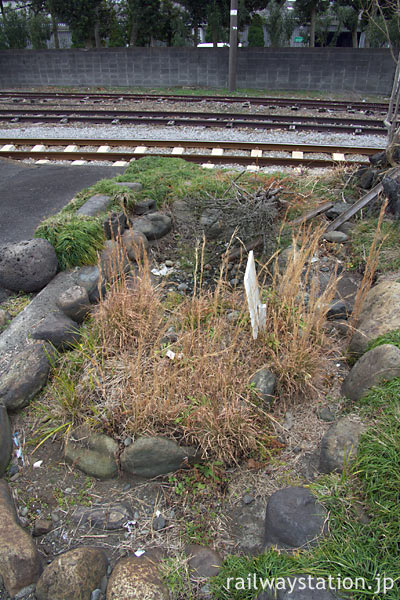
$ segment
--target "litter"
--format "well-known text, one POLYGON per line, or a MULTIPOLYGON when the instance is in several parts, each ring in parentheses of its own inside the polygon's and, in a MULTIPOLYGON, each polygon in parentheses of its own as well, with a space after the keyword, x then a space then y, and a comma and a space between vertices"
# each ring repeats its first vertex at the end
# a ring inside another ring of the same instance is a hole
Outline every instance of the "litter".
POLYGON ((12 437, 14 443, 16 447, 16 455, 17 459, 21 459, 22 464, 23 466, 25 465, 25 461, 23 456, 21 444, 20 444, 18 432, 15 432, 12 437))

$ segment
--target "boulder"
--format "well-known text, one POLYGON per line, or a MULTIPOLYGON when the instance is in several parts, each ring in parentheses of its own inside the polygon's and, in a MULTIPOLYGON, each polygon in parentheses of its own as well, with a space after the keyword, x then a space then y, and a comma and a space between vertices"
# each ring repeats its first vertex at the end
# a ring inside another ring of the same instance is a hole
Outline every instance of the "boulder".
POLYGON ((11 428, 6 407, 0 403, 0 478, 4 473, 9 463, 11 457, 12 447, 11 428))
POLYGON ((118 444, 111 438, 104 434, 100 434, 92 433, 82 426, 73 432, 65 445, 64 452, 66 462, 71 463, 86 474, 102 479, 110 479, 118 476, 118 469, 116 459, 116 454, 118 450, 118 444))
POLYGON ((303 487, 287 487, 276 492, 269 498, 266 510, 264 533, 264 543, 266 547, 275 546, 279 549, 289 549, 306 548, 317 544, 318 540, 326 531, 326 525, 327 511, 316 499, 309 490, 303 487))
POLYGON ((329 219, 333 220, 337 218, 338 216, 342 214, 349 208, 348 204, 344 202, 340 202, 333 205, 329 210, 325 212, 325 216, 329 219))
POLYGON ((125 187, 131 190, 131 191, 138 192, 142 190, 143 188, 142 184, 138 182, 113 182, 115 186, 116 185, 121 187, 125 187))
POLYGON ((82 323, 86 316, 90 308, 90 303, 88 293, 84 286, 75 285, 61 293, 56 302, 57 307, 69 318, 78 323, 82 323))
POLYGON ((331 231, 324 234, 323 235, 323 239, 326 241, 334 243, 342 243, 346 242, 349 238, 346 234, 340 231, 331 231))
POLYGON ((364 301, 359 317, 355 326, 355 331, 350 343, 349 350, 351 354, 358 355, 364 353, 369 343, 376 338, 394 330, 400 329, 400 283, 395 281, 384 281, 370 289, 364 301))
POLYGON ((77 215, 87 216, 91 217, 99 215, 101 213, 106 212, 111 199, 109 195, 97 194, 88 199, 76 212, 77 215))
POLYGON ((198 544, 190 544, 185 549, 185 553, 188 558, 188 564, 191 575, 194 579, 203 579, 212 577, 217 575, 223 563, 223 559, 219 553, 212 549, 198 544))
POLYGON ((149 243, 146 237, 142 232, 130 229, 125 231, 122 237, 122 242, 127 253, 128 257, 131 261, 140 262, 144 257, 148 247, 149 243))
POLYGON ((104 221, 103 224, 103 229, 106 239, 115 239, 122 234, 126 227, 127 222, 126 215, 122 212, 118 213, 110 213, 104 221))
POLYGON ((347 415, 339 420, 330 427, 322 439, 319 464, 319 471, 322 473, 328 473, 336 471, 341 472, 347 465, 350 459, 354 459, 357 453, 358 444, 361 435, 364 430, 364 426, 357 416, 353 415, 347 415))
POLYGON ((57 257, 53 247, 46 239, 36 239, 7 244, 0 247, 0 285, 10 290, 28 292, 36 292, 45 287, 56 274, 58 267, 57 257))
POLYGON ((388 199, 388 208, 391 213, 394 214, 397 219, 400 218, 400 182, 398 179, 387 176, 383 178, 382 183, 384 191, 388 199))
POLYGON ((31 338, 48 342, 58 350, 62 350, 66 349, 80 340, 80 334, 78 324, 61 312, 48 315, 39 323, 31 333, 31 338))
POLYGON ((363 168, 363 170, 360 169, 358 173, 358 184, 362 189, 367 190, 371 189, 374 184, 376 176, 376 170, 369 168, 363 168))
POLYGON ((130 268, 129 260, 125 249, 121 243, 113 240, 108 240, 100 254, 100 270, 102 279, 107 282, 111 282, 120 276, 124 272, 128 272, 130 268))
POLYGON ((141 232, 146 236, 148 240, 154 240, 159 239, 169 233, 172 227, 172 220, 168 215, 159 212, 155 212, 139 218, 131 220, 132 229, 141 232))
POLYGON ((264 402, 272 402, 274 399, 274 394, 276 383, 276 377, 266 366, 258 371, 252 376, 250 380, 250 384, 258 395, 261 397, 264 402))
POLYGON ((4 479, 0 481, 0 576, 9 595, 14 596, 21 590, 37 582, 41 573, 42 569, 40 558, 35 545, 29 533, 20 526, 17 521, 17 517, 10 490, 4 479))
POLYGON ((346 319, 352 314, 352 309, 350 305, 346 302, 342 300, 336 300, 330 304, 328 311, 326 316, 328 320, 335 320, 346 319))
POLYGON ((142 200, 137 202, 133 207, 133 213, 137 215, 141 215, 148 214, 148 213, 156 211, 156 201, 153 199, 148 199, 142 200))
POLYGON ((169 600, 170 597, 168 589, 162 581, 156 562, 144 555, 140 557, 130 556, 122 559, 117 562, 110 577, 107 588, 106 600, 169 600))
POLYGON ((34 343, 24 350, 16 354, 9 366, 0 376, 0 401, 10 410, 17 410, 27 406, 33 398, 46 384, 50 368, 48 357, 42 343, 34 343))
POLYGON ((35 593, 37 600, 89 600, 93 590, 99 588, 102 578, 106 575, 108 561, 106 555, 101 549, 83 546, 66 552, 60 555, 56 558, 44 570, 37 584, 35 593))
POLYGON ((53 524, 52 520, 48 519, 43 519, 39 518, 35 520, 32 533, 34 537, 37 537, 48 534, 53 528, 53 524))
POLYGON ((105 507, 103 506, 95 506, 91 508, 81 507, 76 508, 71 518, 75 523, 84 524, 88 523, 92 527, 99 529, 111 531, 121 529, 127 521, 131 520, 132 516, 128 508, 123 503, 117 503, 105 507))
POLYGON ((181 468, 186 464, 194 460, 196 456, 196 451, 192 448, 179 446, 174 441, 159 437, 142 437, 126 448, 124 450, 121 455, 121 465, 123 470, 132 474, 142 477, 151 478, 173 472, 181 468))
POLYGON ((355 364, 343 382, 342 391, 343 395, 352 400, 357 401, 363 397, 371 387, 400 376, 400 349, 394 345, 388 344, 384 344, 373 349, 365 353, 355 364))

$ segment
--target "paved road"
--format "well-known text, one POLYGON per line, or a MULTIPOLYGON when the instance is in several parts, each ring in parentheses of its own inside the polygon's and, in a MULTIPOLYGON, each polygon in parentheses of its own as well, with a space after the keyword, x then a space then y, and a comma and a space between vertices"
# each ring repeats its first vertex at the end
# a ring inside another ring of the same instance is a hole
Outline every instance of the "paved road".
POLYGON ((125 168, 94 166, 29 165, 5 159, 0 159, 0 243, 15 242, 32 238, 35 230, 42 219, 57 212, 74 197, 78 191, 93 184, 100 179, 112 177, 124 172, 125 168))

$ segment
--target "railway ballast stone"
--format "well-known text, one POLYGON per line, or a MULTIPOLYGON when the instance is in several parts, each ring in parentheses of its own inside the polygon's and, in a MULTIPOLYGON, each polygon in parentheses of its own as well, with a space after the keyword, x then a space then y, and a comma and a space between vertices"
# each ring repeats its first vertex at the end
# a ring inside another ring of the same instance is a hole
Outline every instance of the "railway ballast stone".
POLYGON ((48 342, 58 350, 65 350, 69 348, 80 339, 80 333, 78 324, 61 312, 54 314, 50 314, 39 323, 31 333, 32 339, 41 340, 48 342))
POLYGON ((10 489, 4 480, 0 480, 0 576, 8 594, 12 597, 25 588, 37 582, 42 571, 40 557, 35 545, 30 535, 18 524, 17 517, 10 489))
POLYGON ((116 564, 110 577, 107 588, 106 600, 168 600, 170 597, 167 586, 162 581, 157 562, 145 555, 140 557, 130 556, 120 559, 116 564))
POLYGON ((108 560, 102 549, 93 547, 83 546, 66 552, 54 559, 52 563, 45 568, 37 584, 35 593, 37 600, 89 600, 92 591, 100 586, 102 578, 105 576, 108 564, 108 560))
POLYGON ((394 345, 388 344, 384 344, 368 351, 357 361, 343 382, 342 391, 344 396, 354 401, 360 400, 367 392, 372 387, 400 376, 400 349, 394 345))
POLYGON ((359 356, 365 352, 369 343, 376 338, 392 331, 400 329, 400 283, 395 281, 390 281, 386 280, 372 287, 366 296, 360 315, 355 325, 355 329, 349 347, 350 353, 354 355, 359 356))
POLYGON ((0 402, 4 403, 8 410, 16 411, 28 405, 33 398, 46 384, 50 368, 50 364, 46 350, 42 343, 38 342, 29 345, 26 349, 16 354, 6 370, 0 374, 0 402))
POLYGON ((11 429, 9 420, 7 410, 4 404, 0 403, 0 477, 4 474, 11 458, 12 446, 11 429))
POLYGON ((64 453, 66 462, 72 464, 80 470, 89 475, 101 479, 110 479, 118 476, 118 469, 116 460, 116 456, 118 449, 118 444, 111 438, 104 434, 96 434, 92 433, 85 428, 80 427, 71 434, 64 447, 64 453))
POLYGON ((138 218, 132 219, 131 224, 133 230, 142 232, 146 236, 149 241, 159 239, 169 233, 172 227, 172 219, 167 215, 160 212, 154 212, 138 218))
POLYGON ((82 323, 84 320, 90 308, 90 303, 88 293, 84 287, 79 285, 75 285, 62 292, 56 301, 58 308, 69 318, 78 323, 82 323))
POLYGON ((7 289, 17 292, 21 291, 26 292, 37 292, 43 289, 53 278, 56 274, 58 267, 57 257, 53 246, 45 239, 39 238, 0 246, 0 285, 7 289))
POLYGON ((171 440, 159 437, 142 437, 137 440, 131 445, 124 449, 121 455, 121 465, 123 470, 134 475, 147 478, 152 478, 179 470, 186 465, 196 460, 196 452, 193 448, 180 446, 171 440))
POLYGON ((77 215, 87 216, 91 217, 99 215, 101 213, 106 212, 111 199, 109 195, 97 194, 88 199, 76 212, 77 215))
POLYGON ((360 437, 364 430, 364 426, 357 415, 347 415, 339 420, 330 427, 322 439, 318 471, 326 474, 337 471, 340 472, 348 465, 349 461, 354 459, 356 455, 360 437))
POLYGON ((326 531, 327 511, 316 499, 309 490, 303 487, 286 487, 272 494, 268 501, 266 511, 264 531, 264 545, 268 548, 275 546, 279 549, 291 549, 304 548, 316 545, 319 539, 326 531))

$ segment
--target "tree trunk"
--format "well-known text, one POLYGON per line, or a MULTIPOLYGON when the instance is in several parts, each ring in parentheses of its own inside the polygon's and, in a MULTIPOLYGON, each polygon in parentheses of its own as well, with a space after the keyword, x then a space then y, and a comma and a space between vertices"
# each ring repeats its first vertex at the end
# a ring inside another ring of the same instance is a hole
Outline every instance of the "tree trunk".
POLYGON ((6 22, 6 18, 5 11, 4 7, 3 0, 0 0, 0 12, 4 21, 5 22, 6 22))
POLYGON ((138 34, 138 26, 137 22, 133 21, 131 27, 130 38, 129 45, 132 46, 136 46, 138 34))
POLYGON ((216 27, 212 27, 212 39, 213 47, 216 48, 218 47, 218 32, 216 27))
POLYGON ((316 19, 316 11, 315 7, 313 7, 311 12, 310 35, 310 47, 315 47, 315 39, 316 19))
POLYGON ((96 10, 96 18, 94 26, 95 48, 97 49, 101 48, 101 44, 100 27, 100 21, 98 11, 98 7, 96 10))
POLYGON ((358 48, 358 25, 356 29, 352 31, 352 44, 353 48, 358 48))
POLYGON ((60 46, 58 30, 57 17, 54 8, 52 0, 48 0, 47 6, 50 14, 51 22, 51 26, 54 39, 54 44, 56 49, 60 49, 60 46))
POLYGON ((199 28, 197 24, 193 29, 194 31, 193 40, 194 38, 194 46, 197 47, 199 42, 199 28))

